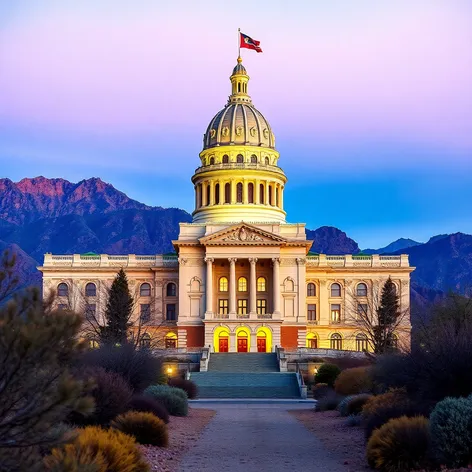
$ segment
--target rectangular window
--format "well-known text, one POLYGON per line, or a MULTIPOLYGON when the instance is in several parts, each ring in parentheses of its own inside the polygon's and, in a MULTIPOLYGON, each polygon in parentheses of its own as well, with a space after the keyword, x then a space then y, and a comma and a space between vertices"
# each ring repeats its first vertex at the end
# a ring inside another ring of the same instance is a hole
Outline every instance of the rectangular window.
POLYGON ((260 315, 265 315, 267 312, 267 300, 263 299, 257 299, 257 314, 260 315))
POLYGON ((314 304, 308 304, 307 309, 307 320, 310 321, 316 321, 316 305, 314 304))
POLYGON ((241 315, 245 315, 248 313, 247 308, 247 299, 238 299, 238 314, 241 315))
POLYGON ((92 320, 96 319, 96 304, 86 304, 85 311, 85 315, 87 320, 92 320))
POLYGON ((341 305, 339 304, 332 304, 331 307, 331 322, 334 323, 339 323, 341 320, 341 305))
POLYGON ((366 304, 358 304, 357 315, 358 313, 358 318, 360 318, 365 319, 368 314, 368 305, 366 304))
POLYGON ((140 307, 140 319, 142 323, 145 323, 150 321, 151 314, 150 305, 151 304, 141 304, 140 307))
POLYGON ((176 304, 167 304, 166 307, 166 320, 169 321, 176 321, 177 317, 176 316, 176 304))
POLYGON ((228 308, 228 299, 219 299, 218 313, 221 315, 225 315, 229 313, 228 308))

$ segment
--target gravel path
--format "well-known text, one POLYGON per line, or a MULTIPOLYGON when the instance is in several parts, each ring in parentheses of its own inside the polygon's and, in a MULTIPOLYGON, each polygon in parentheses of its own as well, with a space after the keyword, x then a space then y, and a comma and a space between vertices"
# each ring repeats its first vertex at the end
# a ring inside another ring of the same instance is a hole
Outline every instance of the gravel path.
POLYGON ((312 470, 318 472, 345 472, 345 467, 322 446, 321 442, 286 410, 295 408, 293 405, 241 404, 206 404, 204 408, 210 408, 217 412, 199 439, 197 444, 185 454, 179 468, 180 472, 221 472, 225 471, 238 472, 272 472, 312 470))

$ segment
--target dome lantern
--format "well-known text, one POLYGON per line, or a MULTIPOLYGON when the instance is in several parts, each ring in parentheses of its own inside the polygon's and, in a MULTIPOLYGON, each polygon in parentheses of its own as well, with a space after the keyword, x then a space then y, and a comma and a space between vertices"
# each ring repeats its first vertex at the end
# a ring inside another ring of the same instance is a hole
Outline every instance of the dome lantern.
POLYGON ((233 72, 230 78, 232 86, 232 94, 229 98, 228 103, 240 103, 242 102, 251 103, 251 99, 247 93, 247 89, 249 77, 245 68, 242 64, 242 58, 238 57, 237 61, 237 65, 234 67, 233 72))

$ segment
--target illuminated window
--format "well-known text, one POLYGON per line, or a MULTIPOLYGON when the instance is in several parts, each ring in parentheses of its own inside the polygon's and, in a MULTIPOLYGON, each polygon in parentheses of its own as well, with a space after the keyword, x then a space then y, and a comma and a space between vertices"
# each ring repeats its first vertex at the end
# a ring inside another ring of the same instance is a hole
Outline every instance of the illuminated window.
POLYGON ((140 296, 146 297, 147 296, 151 296, 151 287, 149 283, 143 283, 140 287, 140 296))
POLYGON ((330 341, 330 345, 331 349, 338 350, 342 350, 342 338, 340 334, 336 333, 335 333, 331 335, 330 341))
POLYGON ((221 315, 227 315, 229 311, 228 310, 228 299, 219 299, 218 308, 218 313, 221 315))
POLYGON ((64 296, 64 297, 68 296, 69 292, 69 289, 67 284, 65 283, 60 283, 57 288, 57 292, 58 296, 64 296))
POLYGON ((307 286, 307 295, 308 297, 312 296, 316 296, 316 287, 314 283, 309 283, 307 286))
POLYGON ((247 299, 238 299, 238 314, 241 315, 245 315, 248 313, 247 308, 247 299))
POLYGON ((341 288, 340 284, 336 283, 333 283, 331 286, 331 297, 341 297, 341 288))
POLYGON ((331 307, 331 322, 335 323, 339 323, 341 319, 341 308, 340 304, 332 304, 331 307))
POLYGON ((360 352, 367 351, 367 347, 368 343, 367 336, 364 334, 358 334, 356 337, 356 350, 360 352))
POLYGON ((93 283, 87 283, 85 289, 85 295, 88 297, 95 297, 96 295, 96 285, 93 283))
POLYGON ((174 334, 176 333, 168 333, 165 338, 165 348, 168 349, 172 349, 177 348, 177 336, 174 334))
POLYGON ((357 286, 357 290, 356 292, 358 297, 366 297, 367 295, 367 285, 364 283, 359 283, 357 286))
POLYGON ((318 338, 315 333, 311 333, 307 334, 306 343, 307 348, 316 349, 318 348, 318 338))
POLYGON ((242 292, 246 292, 247 290, 247 279, 244 277, 240 277, 238 280, 238 291, 242 292))
POLYGON ((171 282, 172 283, 168 283, 166 289, 166 295, 169 297, 175 297, 176 295, 176 284, 171 282))
POLYGON ((260 315, 265 315, 267 312, 267 300, 263 299, 257 299, 257 306, 256 304, 257 310, 257 314, 260 315))
POLYGON ((266 279, 263 277, 259 277, 257 280, 257 291, 261 292, 265 292, 266 290, 266 279))
POLYGON ((219 291, 222 292, 227 292, 228 290, 228 279, 225 277, 221 277, 219 280, 219 291))
POLYGON ((314 304, 308 304, 307 307, 307 320, 310 321, 316 321, 316 305, 314 304))

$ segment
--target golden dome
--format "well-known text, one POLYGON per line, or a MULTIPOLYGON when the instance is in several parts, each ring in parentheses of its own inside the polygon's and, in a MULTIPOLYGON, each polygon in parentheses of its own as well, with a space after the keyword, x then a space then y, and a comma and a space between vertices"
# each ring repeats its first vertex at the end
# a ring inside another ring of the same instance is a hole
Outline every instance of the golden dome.
POLYGON ((209 125, 204 136, 203 150, 217 146, 236 145, 245 145, 263 147, 275 149, 275 138, 268 122, 262 114, 253 106, 251 98, 247 93, 247 85, 249 78, 239 56, 237 65, 236 65, 230 78, 232 85, 232 93, 228 100, 227 105, 214 116, 209 125))

